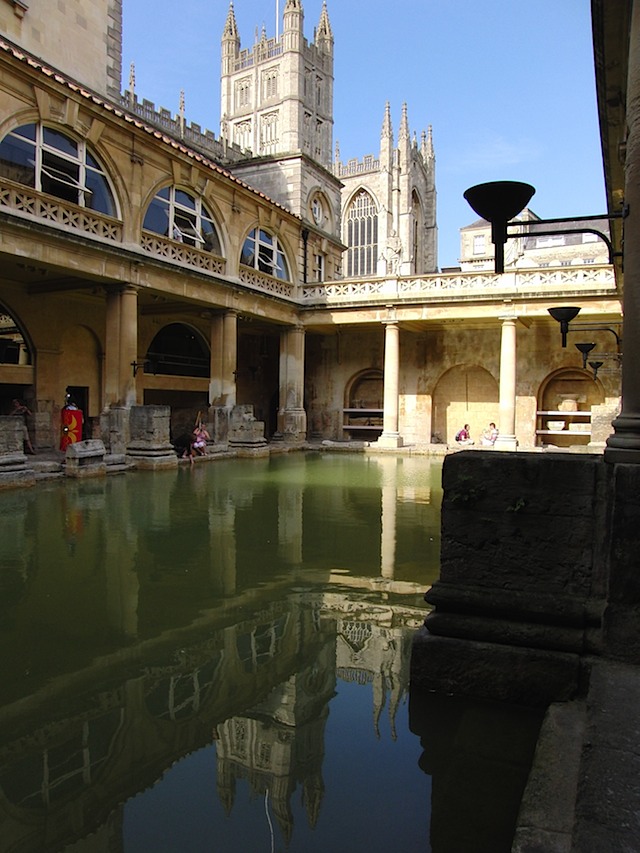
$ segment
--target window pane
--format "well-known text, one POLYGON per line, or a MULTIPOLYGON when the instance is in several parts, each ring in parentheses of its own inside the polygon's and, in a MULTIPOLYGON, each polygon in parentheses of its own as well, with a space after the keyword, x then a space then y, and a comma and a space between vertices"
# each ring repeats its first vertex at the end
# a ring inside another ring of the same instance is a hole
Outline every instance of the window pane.
POLYGON ((47 151, 42 151, 41 183, 42 191, 63 199, 77 204, 79 200, 79 165, 57 156, 47 151))
POLYGON ((215 228, 212 222, 204 218, 201 221, 201 232, 205 242, 204 248, 212 253, 220 255, 222 254, 220 242, 215 228))
POLYGON ((151 202, 146 212, 143 224, 143 228, 163 236, 168 236, 169 215, 168 214, 168 205, 164 202, 156 197, 151 202))
POLYGON ((242 251, 240 261, 244 265, 253 267, 255 262, 255 242, 250 235, 245 241, 242 251))
POLYGON ((10 134, 3 141, 0 145, 0 175, 30 187, 35 187, 35 145, 25 140, 17 138, 10 134))
POLYGON ((180 190, 175 190, 175 203, 183 207, 186 207, 190 209, 195 210, 196 206, 195 203, 195 199, 190 195, 184 191, 180 190))
POLYGON ((84 202, 85 206, 97 212, 100 212, 111 216, 115 216, 115 206, 111 192, 107 182, 103 175, 96 172, 90 169, 86 169, 86 188, 91 191, 84 194, 84 202))
POLYGON ((63 134, 48 127, 43 127, 43 139, 45 144, 72 156, 77 157, 78 150, 77 145, 74 141, 63 134))
POLYGON ((32 141, 35 142, 36 136, 36 124, 28 124, 17 128, 11 133, 13 134, 32 141))
POLYGON ((273 240, 271 235, 261 229, 259 233, 259 238, 260 242, 265 244, 269 246, 273 246, 273 240))

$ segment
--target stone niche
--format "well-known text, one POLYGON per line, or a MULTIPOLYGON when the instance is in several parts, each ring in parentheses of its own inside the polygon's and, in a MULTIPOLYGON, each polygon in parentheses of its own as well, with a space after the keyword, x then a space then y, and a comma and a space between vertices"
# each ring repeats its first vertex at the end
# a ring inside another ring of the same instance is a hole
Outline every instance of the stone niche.
POLYGON ((601 455, 502 453, 464 451, 446 458, 443 471, 441 575, 424 597, 434 607, 414 641, 411 664, 411 685, 421 689, 536 705, 570 698, 578 689, 584 656, 602 654, 605 641, 603 630, 609 567, 606 509, 612 498, 613 466, 605 464, 601 455))
POLYGON ((126 462, 137 468, 154 470, 177 467, 178 461, 175 451, 170 441, 170 406, 133 406, 129 411, 129 440, 126 450, 126 462))

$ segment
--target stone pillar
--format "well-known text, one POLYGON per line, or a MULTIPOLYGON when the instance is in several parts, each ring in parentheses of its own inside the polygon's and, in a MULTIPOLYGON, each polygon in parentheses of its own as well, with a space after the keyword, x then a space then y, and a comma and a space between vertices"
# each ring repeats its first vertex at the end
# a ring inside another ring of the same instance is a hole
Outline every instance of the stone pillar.
POLYGON ((236 394, 237 390, 236 381, 237 359, 237 313, 229 310, 223 317, 223 326, 221 382, 221 404, 231 409, 236 403, 236 394))
POLYGON ((500 318, 502 323, 500 369, 499 396, 499 434, 495 444, 496 449, 505 450, 515 450, 517 445, 515 433, 515 406, 516 384, 516 326, 517 318, 513 316, 500 318))
POLYGON ((383 431, 377 442, 382 447, 397 448, 403 446, 403 441, 398 431, 398 421, 399 405, 398 398, 399 376, 399 326, 396 320, 385 323, 384 372, 383 425, 383 431))
POLYGON ((628 211, 624 225, 626 239, 624 245, 623 344, 622 375, 622 406, 620 414, 613 422, 614 432, 607 441, 604 457, 607 462, 640 463, 640 372, 637 367, 640 362, 640 243, 636 237, 640 232, 640 4, 634 2, 630 30, 629 59, 627 82, 626 121, 628 132, 626 142, 625 171, 625 205, 628 211))
POLYGON ((222 397, 222 387, 223 383, 222 374, 224 343, 224 321, 222 315, 215 315, 211 317, 210 328, 210 368, 209 401, 210 405, 215 406, 221 405, 222 397))
POLYGON ((104 391, 103 409, 119 403, 120 349, 120 289, 108 291, 106 298, 106 316, 104 372, 104 391))
POLYGON ((137 361, 137 288, 132 286, 126 286, 120 295, 120 312, 119 381, 119 399, 126 408, 136 404, 136 385, 133 370, 132 363, 137 361))
POLYGON ((302 325, 288 329, 282 333, 280 341, 279 409, 278 414, 278 431, 283 439, 290 442, 302 442, 306 439, 307 424, 306 413, 303 406, 304 394, 304 366, 305 332, 302 325))

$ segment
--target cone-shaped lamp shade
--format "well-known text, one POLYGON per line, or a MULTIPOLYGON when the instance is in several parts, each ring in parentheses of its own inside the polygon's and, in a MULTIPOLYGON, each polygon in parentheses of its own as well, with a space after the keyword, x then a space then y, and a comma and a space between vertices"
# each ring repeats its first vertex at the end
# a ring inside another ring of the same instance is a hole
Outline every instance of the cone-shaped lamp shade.
POLYGON ((464 191, 464 197, 475 212, 492 225, 492 241, 495 247, 495 272, 501 274, 504 270, 504 245, 507 239, 506 227, 508 222, 524 209, 535 192, 534 187, 526 183, 511 181, 495 181, 476 185, 464 191))

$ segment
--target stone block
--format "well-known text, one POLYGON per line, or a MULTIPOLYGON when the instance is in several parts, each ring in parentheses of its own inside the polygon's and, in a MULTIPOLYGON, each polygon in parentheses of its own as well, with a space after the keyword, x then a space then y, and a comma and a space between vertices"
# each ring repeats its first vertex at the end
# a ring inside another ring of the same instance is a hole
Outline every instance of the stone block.
POLYGON ((105 448, 102 440, 91 439, 67 445, 65 456, 65 473, 66 477, 81 478, 98 477, 106 475, 105 448))

